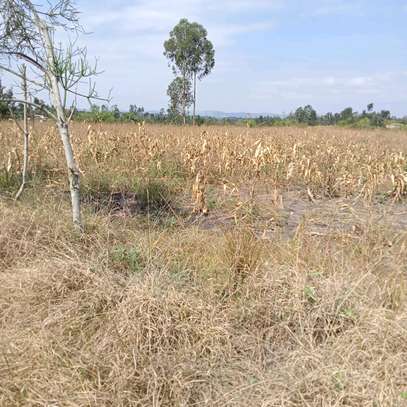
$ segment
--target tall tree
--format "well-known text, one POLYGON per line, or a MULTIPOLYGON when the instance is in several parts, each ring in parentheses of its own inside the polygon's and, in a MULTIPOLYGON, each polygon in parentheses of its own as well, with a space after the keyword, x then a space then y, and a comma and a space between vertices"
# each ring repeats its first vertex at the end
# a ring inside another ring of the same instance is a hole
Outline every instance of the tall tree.
MULTIPOLYGON (((80 207, 80 173, 74 155, 70 136, 69 125, 75 109, 75 104, 77 97, 84 97, 89 100, 98 98, 92 83, 87 90, 81 92, 80 87, 84 79, 90 80, 92 76, 96 74, 96 68, 89 65, 86 59, 86 48, 74 48, 73 44, 69 44, 65 50, 55 41, 57 31, 78 32, 82 31, 78 19, 78 13, 71 0, 59 0, 43 2, 39 4, 29 0, 0 0, 0 69, 16 77, 22 78, 21 72, 14 69, 15 64, 22 60, 28 65, 26 81, 38 92, 48 92, 52 109, 33 101, 21 100, 13 100, 25 104, 29 104, 44 112, 55 121, 63 145, 67 167, 72 206, 73 225, 79 230, 83 230, 80 207)), ((33 100, 33 95, 29 95, 29 99, 33 100)))
POLYGON ((192 88, 190 80, 181 77, 177 77, 172 81, 167 90, 167 94, 170 99, 169 107, 168 111, 171 116, 175 117, 182 116, 185 121, 186 113, 186 109, 192 105, 193 101, 192 88))
MULTIPOLYGON (((196 85, 197 77, 200 81, 211 72, 215 65, 215 53, 213 45, 207 38, 207 30, 201 25, 195 22, 190 22, 183 17, 170 33, 170 38, 164 42, 164 54, 169 60, 173 70, 174 74, 179 75, 184 81, 185 86, 188 80, 193 80, 193 123, 195 122, 196 108, 196 85)), ((185 122, 185 115, 186 109, 184 105, 184 124, 185 122)))

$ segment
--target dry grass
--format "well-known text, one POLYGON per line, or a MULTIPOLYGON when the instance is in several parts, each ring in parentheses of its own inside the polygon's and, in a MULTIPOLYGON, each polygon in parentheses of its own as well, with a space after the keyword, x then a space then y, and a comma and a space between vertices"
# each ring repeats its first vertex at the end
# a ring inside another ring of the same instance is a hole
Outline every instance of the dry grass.
POLYGON ((0 147, 4 161, 0 209, 0 406, 392 406, 404 406, 407 396, 407 249, 405 186, 407 144, 404 132, 373 131, 359 132, 341 129, 286 129, 196 128, 74 125, 75 148, 84 176, 86 231, 81 237, 72 231, 65 187, 63 160, 53 128, 37 126, 34 133, 31 186, 17 205, 9 197, 18 178, 19 164, 12 126, 8 122, 1 127, 0 147), (136 200, 133 210, 122 203, 112 207, 110 196, 136 200))

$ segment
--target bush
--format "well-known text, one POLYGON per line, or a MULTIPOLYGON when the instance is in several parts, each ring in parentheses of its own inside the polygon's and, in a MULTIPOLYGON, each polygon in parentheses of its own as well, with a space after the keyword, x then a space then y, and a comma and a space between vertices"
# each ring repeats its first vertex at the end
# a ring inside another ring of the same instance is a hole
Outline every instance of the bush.
POLYGON ((352 127, 359 128, 369 128, 371 127, 371 123, 368 117, 363 117, 365 118, 360 119, 354 123, 353 122, 352 127))

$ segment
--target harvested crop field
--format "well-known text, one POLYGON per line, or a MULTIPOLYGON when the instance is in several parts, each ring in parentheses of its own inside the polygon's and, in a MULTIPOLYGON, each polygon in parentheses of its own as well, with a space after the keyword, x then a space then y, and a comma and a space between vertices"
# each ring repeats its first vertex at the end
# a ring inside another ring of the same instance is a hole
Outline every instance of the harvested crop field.
POLYGON ((45 123, 36 123, 32 129, 29 185, 18 203, 12 198, 18 189, 22 162, 20 136, 12 122, 2 122, 0 132, 0 406, 405 406, 407 399, 407 134, 404 130, 357 130, 331 127, 297 128, 206 127, 73 123, 72 140, 82 176, 81 192, 86 231, 79 235, 72 227, 64 158, 55 128, 45 123))

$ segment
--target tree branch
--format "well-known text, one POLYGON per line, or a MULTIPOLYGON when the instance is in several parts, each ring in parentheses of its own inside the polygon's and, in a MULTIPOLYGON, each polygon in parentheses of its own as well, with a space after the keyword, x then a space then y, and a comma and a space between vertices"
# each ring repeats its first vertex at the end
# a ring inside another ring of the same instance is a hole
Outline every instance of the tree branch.
POLYGON ((18 51, 0 51, 0 54, 8 55, 12 55, 24 60, 25 60, 32 65, 36 67, 40 70, 46 74, 47 74, 47 70, 37 61, 33 58, 27 55, 22 52, 18 51))
POLYGON ((66 89, 66 91, 76 96, 85 98, 86 99, 91 100, 89 99, 100 101, 108 102, 111 100, 109 96, 108 98, 99 97, 90 93, 88 95, 80 93, 81 92, 74 91, 70 89, 66 89))
POLYGON ((68 125, 71 121, 76 110, 75 106, 72 106, 71 109, 71 111, 67 120, 68 125))

